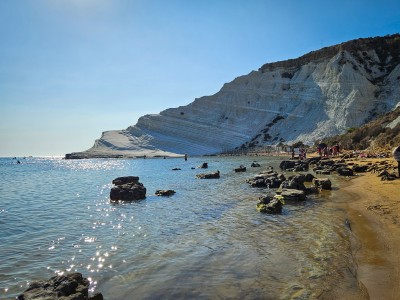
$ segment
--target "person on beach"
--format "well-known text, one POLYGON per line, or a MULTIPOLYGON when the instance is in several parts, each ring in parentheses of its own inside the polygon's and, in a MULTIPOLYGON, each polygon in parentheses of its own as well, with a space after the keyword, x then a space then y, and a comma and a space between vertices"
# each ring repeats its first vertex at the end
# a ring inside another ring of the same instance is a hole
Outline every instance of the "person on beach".
POLYGON ((396 160, 398 164, 397 169, 398 167, 398 176, 400 179, 400 146, 396 147, 393 151, 393 156, 395 160, 396 160))

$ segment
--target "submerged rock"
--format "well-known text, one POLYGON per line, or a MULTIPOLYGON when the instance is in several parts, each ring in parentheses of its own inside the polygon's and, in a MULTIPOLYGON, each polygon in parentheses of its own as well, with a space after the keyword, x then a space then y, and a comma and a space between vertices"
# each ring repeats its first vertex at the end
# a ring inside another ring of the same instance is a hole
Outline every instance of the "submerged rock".
POLYGON ((251 165, 251 167, 261 167, 261 165, 259 163, 255 162, 254 161, 251 165))
POLYGON ((200 168, 208 168, 208 164, 209 163, 205 162, 200 166, 198 167, 200 168))
POLYGON ((88 291, 90 283, 88 279, 84 278, 81 273, 72 273, 67 275, 55 276, 46 281, 33 281, 24 292, 17 297, 18 300, 51 300, 58 299, 69 300, 103 300, 103 295, 99 293, 91 297, 88 296, 88 291))
POLYGON ((155 195, 160 196, 171 196, 175 194, 176 192, 173 190, 157 190, 155 193, 155 195))
POLYGON ((262 212, 260 213, 279 214, 282 212, 283 204, 283 199, 280 198, 275 196, 276 197, 272 197, 268 195, 267 196, 263 196, 259 198, 259 201, 256 206, 257 211, 262 212))
POLYGON ((146 196, 146 189, 143 184, 139 182, 139 177, 135 176, 128 176, 124 177, 118 177, 111 182, 116 186, 111 189, 110 194, 110 199, 112 202, 123 201, 135 201, 144 199, 146 196))
POLYGON ((330 190, 332 189, 332 185, 330 179, 326 178, 314 178, 313 181, 313 185, 317 188, 323 190, 330 190))
POLYGON ((245 172, 246 171, 246 167, 242 165, 240 165, 239 168, 235 168, 234 171, 237 172, 245 172))
POLYGON ((220 178, 220 172, 218 171, 210 173, 197 174, 196 177, 202 179, 216 179, 220 178))

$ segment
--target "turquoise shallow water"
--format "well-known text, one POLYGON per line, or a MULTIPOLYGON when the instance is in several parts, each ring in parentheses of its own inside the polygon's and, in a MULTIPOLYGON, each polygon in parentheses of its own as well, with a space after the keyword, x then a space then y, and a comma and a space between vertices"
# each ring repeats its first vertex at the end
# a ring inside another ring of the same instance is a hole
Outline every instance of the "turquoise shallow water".
POLYGON ((189 159, 186 163, 183 159, 149 159, 115 160, 111 159, 73 160, 42 158, 26 158, 18 165, 10 158, 0 158, 0 298, 11 299, 23 291, 31 281, 78 270, 91 280, 91 292, 100 291, 108 299, 313 299, 337 296, 356 297, 360 293, 350 247, 351 233, 344 224, 345 213, 337 204, 340 200, 340 192, 334 191, 310 199, 303 205, 285 205, 284 214, 276 216, 260 214, 254 209, 258 196, 269 191, 249 187, 244 181, 264 168, 249 168, 252 161, 256 160, 264 167, 271 165, 277 168, 280 161, 276 158, 258 157, 205 157, 189 159), (111 204, 108 199, 112 179, 127 175, 138 176, 147 189, 147 198, 141 202, 119 205, 111 204), (221 180, 196 180, 196 173, 221 171, 221 180), (167 198, 154 196, 156 189, 173 189, 177 194, 167 198), (232 170, 242 164, 249 167, 246 173, 236 173, 232 170), (191 169, 207 161, 209 170, 191 169), (177 166, 181 171, 172 171, 177 166))

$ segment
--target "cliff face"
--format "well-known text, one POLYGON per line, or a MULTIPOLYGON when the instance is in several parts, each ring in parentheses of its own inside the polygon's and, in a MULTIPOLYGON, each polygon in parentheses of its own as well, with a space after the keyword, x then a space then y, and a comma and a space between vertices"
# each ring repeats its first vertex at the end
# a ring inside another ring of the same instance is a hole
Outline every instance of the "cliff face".
POLYGON ((214 95, 200 98, 186 106, 168 109, 156 115, 147 115, 140 118, 136 125, 129 127, 125 130, 105 132, 92 148, 81 153, 81 157, 101 156, 109 154, 134 156, 143 154, 152 155, 188 154, 192 155, 211 154, 242 147, 272 145, 280 142, 289 143, 296 141, 311 142, 324 137, 342 133, 348 128, 357 127, 372 119, 395 108, 400 102, 400 34, 390 36, 355 40, 311 52, 297 59, 293 59, 263 65, 259 70, 237 78, 223 86, 221 90, 214 95))

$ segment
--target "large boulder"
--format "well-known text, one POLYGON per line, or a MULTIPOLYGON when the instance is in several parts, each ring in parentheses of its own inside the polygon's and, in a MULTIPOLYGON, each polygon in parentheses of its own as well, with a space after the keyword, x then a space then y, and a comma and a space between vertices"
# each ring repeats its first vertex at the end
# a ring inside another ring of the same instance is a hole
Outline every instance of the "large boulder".
POLYGON ((281 185, 282 181, 286 180, 285 176, 283 174, 279 174, 273 171, 274 170, 270 170, 259 174, 250 179, 247 179, 246 182, 250 184, 253 187, 277 188, 281 185))
POLYGON ((314 178, 312 182, 315 187, 321 190, 330 190, 332 189, 332 185, 330 179, 326 178, 314 178))
POLYGON ((273 197, 272 197, 268 195, 267 196, 263 196, 259 198, 259 202, 257 203, 256 208, 259 212, 273 214, 278 214, 282 213, 283 203, 282 199, 273 197))
POLYGON ((304 184, 306 177, 304 174, 297 174, 299 175, 291 176, 287 179, 288 180, 283 181, 280 187, 280 189, 290 189, 305 190, 306 188, 304 184))
POLYGON ((361 173, 366 172, 368 171, 369 167, 368 165, 354 165, 352 168, 353 171, 357 173, 361 173))
POLYGON ((110 195, 110 199, 112 202, 123 201, 136 201, 144 199, 146 196, 146 189, 143 184, 139 182, 139 177, 135 176, 128 176, 124 177, 119 177, 113 180, 112 182, 115 186, 111 188, 110 195))
POLYGON ((306 195, 304 191, 303 190, 289 189, 283 189, 280 191, 276 193, 283 197, 284 202, 288 201, 289 202, 298 202, 305 201, 306 199, 306 195))
POLYGON ((139 177, 137 176, 125 176, 123 177, 119 177, 113 180, 112 182, 113 184, 118 186, 126 184, 137 184, 139 181, 139 177))
POLYGON ((83 277, 81 273, 72 273, 65 275, 55 276, 46 281, 33 281, 24 292, 17 297, 18 300, 51 300, 58 299, 67 300, 103 300, 103 295, 99 293, 89 298, 88 292, 90 281, 83 277))
POLYGON ((286 160, 281 162, 279 167, 280 167, 281 170, 292 171, 306 171, 309 169, 309 165, 308 161, 298 160, 297 161, 293 160, 286 160))
POLYGON ((315 177, 315 176, 309 173, 305 174, 305 176, 304 181, 307 182, 312 182, 312 181, 315 177))
POLYGON ((353 176, 354 174, 353 170, 347 167, 341 167, 336 169, 337 173, 342 176, 353 176))

